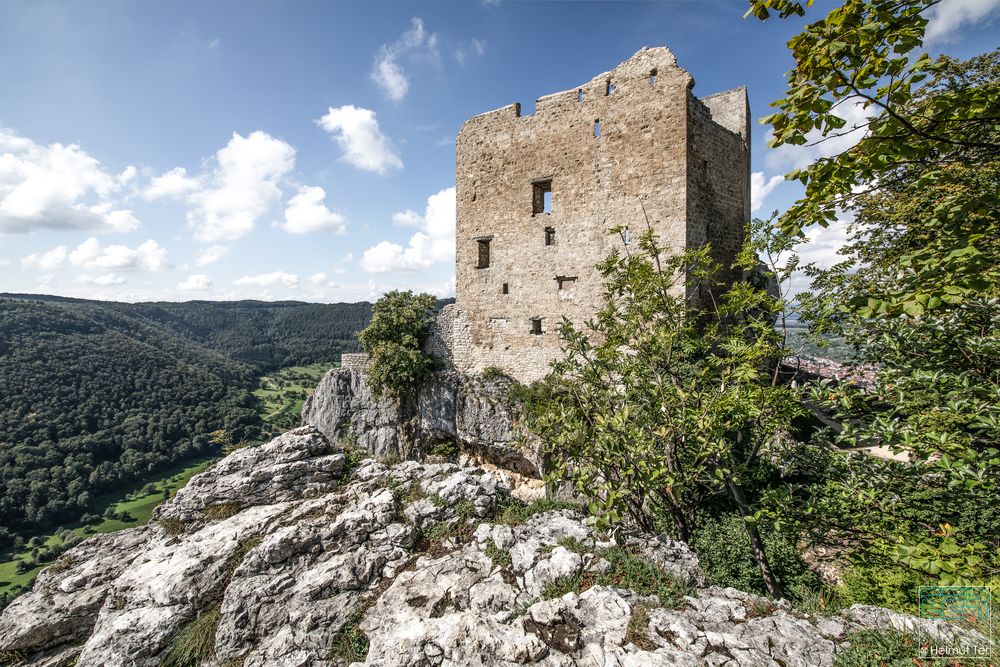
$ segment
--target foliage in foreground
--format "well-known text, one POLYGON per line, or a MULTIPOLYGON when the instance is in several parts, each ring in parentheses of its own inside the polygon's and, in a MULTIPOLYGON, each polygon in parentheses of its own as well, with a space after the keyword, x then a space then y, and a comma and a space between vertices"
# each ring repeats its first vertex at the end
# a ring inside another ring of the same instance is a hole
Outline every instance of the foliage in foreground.
MULTIPOLYGON (((880 446, 908 461, 907 465, 885 466, 861 457, 845 457, 823 473, 830 482, 818 493, 793 492, 794 502, 784 507, 786 517, 810 519, 816 538, 846 544, 865 565, 909 568, 946 585, 1000 582, 1000 533, 991 509, 1000 504, 1000 234, 1000 50, 962 61, 919 54, 933 0, 847 0, 788 42, 798 64, 790 74, 788 94, 766 120, 774 129, 774 145, 822 142, 855 130, 856 145, 786 176, 806 184, 804 196, 780 218, 789 233, 831 221, 838 208, 853 213, 841 262, 829 269, 809 268, 814 290, 802 296, 803 316, 815 334, 844 337, 857 351, 858 359, 878 368, 874 389, 864 390, 846 383, 827 382, 814 387, 808 399, 845 426, 833 441, 842 450, 880 446), (982 520, 971 520, 963 509, 974 505, 983 509, 982 520), (919 491, 922 487, 941 498, 937 503, 919 491), (845 117, 861 118, 848 128, 845 117)), ((784 16, 807 14, 806 4, 792 0, 751 0, 751 13, 764 20, 772 9, 784 16)))
POLYGON ((436 303, 435 298, 428 294, 415 294, 411 291, 389 291, 373 305, 371 323, 357 335, 364 351, 369 355, 369 368, 368 381, 374 395, 380 396, 387 392, 397 397, 401 397, 416 387, 432 368, 432 360, 422 352, 421 347, 429 335, 436 303))
MULTIPOLYGON (((587 499, 598 526, 614 526, 628 518, 649 529, 664 515, 675 536, 689 541, 703 509, 721 497, 741 516, 762 576, 772 596, 784 595, 768 564, 764 546, 755 525, 753 499, 747 498, 743 488, 761 459, 769 456, 778 434, 786 430, 801 409, 791 389, 780 382, 773 364, 786 353, 773 323, 783 304, 766 293, 765 280, 744 279, 724 289, 718 282, 719 267, 712 260, 707 247, 668 257, 650 229, 624 255, 616 250, 599 267, 605 282, 604 305, 584 329, 562 321, 563 357, 525 405, 527 428, 540 437, 550 458, 549 479, 569 482, 587 499)), ((748 271, 756 267, 755 250, 765 245, 777 255, 786 241, 757 223, 755 241, 742 252, 739 267, 748 271)))

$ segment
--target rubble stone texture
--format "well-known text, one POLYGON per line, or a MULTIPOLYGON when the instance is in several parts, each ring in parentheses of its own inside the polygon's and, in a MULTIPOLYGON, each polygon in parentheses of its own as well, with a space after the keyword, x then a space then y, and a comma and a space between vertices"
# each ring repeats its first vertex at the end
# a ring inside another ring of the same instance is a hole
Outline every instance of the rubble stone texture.
POLYGON ((749 218, 749 110, 745 87, 698 99, 692 94, 693 80, 667 48, 644 48, 624 63, 578 87, 537 99, 534 114, 522 114, 518 103, 469 119, 457 138, 456 307, 437 323, 442 342, 457 370, 474 373, 495 365, 525 383, 542 376, 559 350, 558 323, 563 316, 582 326, 598 309, 603 283, 595 266, 626 241, 608 233, 616 225, 627 226, 630 241, 650 225, 670 250, 678 251, 710 242, 716 257, 725 267, 731 265, 749 218))
POLYGON ((194 663, 202 667, 330 667, 358 659, 354 667, 499 666, 523 665, 582 666, 726 665, 730 667, 794 665, 829 666, 858 629, 892 627, 926 633, 946 641, 961 632, 939 621, 926 621, 872 607, 855 606, 839 614, 813 615, 737 590, 704 586, 696 555, 685 545, 663 536, 623 533, 617 543, 643 562, 658 564, 665 576, 687 584, 689 594, 670 606, 659 606, 657 597, 610 585, 580 585, 559 596, 552 584, 577 577, 584 582, 610 567, 602 553, 615 544, 585 523, 583 513, 565 508, 528 514, 519 525, 503 523, 507 491, 482 468, 408 461, 392 466, 366 459, 350 470, 344 453, 313 428, 303 426, 261 447, 237 451, 197 477, 146 526, 88 539, 41 573, 32 588, 0 613, 0 664, 58 667, 159 667, 192 627, 201 627, 207 648, 194 663))

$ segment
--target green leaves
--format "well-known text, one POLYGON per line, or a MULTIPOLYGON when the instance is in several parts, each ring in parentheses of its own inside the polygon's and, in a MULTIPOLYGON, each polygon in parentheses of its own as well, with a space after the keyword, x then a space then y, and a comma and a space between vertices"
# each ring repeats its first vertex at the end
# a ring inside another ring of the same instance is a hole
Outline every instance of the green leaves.
POLYGON ((436 301, 433 296, 426 294, 415 295, 412 291, 391 291, 382 296, 373 306, 371 324, 358 334, 358 339, 370 359, 369 374, 369 383, 375 397, 388 392, 398 397, 413 389, 431 369, 431 359, 422 353, 421 346, 429 335, 436 301))

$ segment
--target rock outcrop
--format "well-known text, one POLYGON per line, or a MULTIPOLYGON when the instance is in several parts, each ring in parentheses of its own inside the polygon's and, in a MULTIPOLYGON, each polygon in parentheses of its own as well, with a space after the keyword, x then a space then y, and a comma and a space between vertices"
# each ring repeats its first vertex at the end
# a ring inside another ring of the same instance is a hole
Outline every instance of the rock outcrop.
POLYGON ((914 627, 945 638, 956 636, 951 627, 868 607, 854 607, 839 615, 813 616, 794 612, 789 606, 730 589, 704 587, 696 556, 683 544, 662 536, 624 535, 615 543, 586 524, 578 511, 544 503, 515 505, 493 475, 479 468, 408 461, 391 466, 369 459, 351 466, 351 458, 312 427, 302 427, 260 447, 239 450, 195 478, 145 526, 92 538, 66 553, 0 615, 0 664, 95 667, 197 664, 208 667, 344 665, 398 666, 455 665, 828 665, 855 630, 876 627, 914 627))
POLYGON ((432 373, 422 384, 415 396, 400 400, 386 396, 376 400, 368 385, 365 371, 354 368, 340 368, 329 371, 303 406, 302 424, 312 425, 334 442, 349 442, 382 459, 415 459, 424 457, 442 444, 452 445, 478 463, 483 462, 528 478, 540 478, 541 462, 538 452, 521 444, 514 410, 508 395, 511 381, 504 377, 470 376, 450 370, 432 373))

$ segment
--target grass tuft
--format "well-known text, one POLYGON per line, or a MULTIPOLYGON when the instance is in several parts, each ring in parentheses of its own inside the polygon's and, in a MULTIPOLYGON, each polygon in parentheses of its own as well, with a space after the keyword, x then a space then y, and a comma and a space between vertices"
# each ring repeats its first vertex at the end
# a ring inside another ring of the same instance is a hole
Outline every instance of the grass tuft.
POLYGON ((580 510, 582 506, 571 502, 546 499, 537 500, 527 504, 510 497, 499 509, 498 523, 510 525, 519 525, 524 523, 536 514, 563 509, 580 510))
POLYGON ((172 536, 183 534, 186 530, 186 524, 179 519, 172 517, 165 517, 158 519, 158 522, 166 534, 172 536))
POLYGON ((496 544, 493 539, 488 539, 484 548, 484 552, 491 560, 495 566, 504 567, 510 566, 512 562, 511 554, 507 551, 499 548, 496 544))
POLYGON ((641 603, 633 607, 626 630, 625 640, 625 644, 631 643, 640 649, 646 651, 652 651, 656 650, 657 646, 649 637, 648 632, 650 607, 645 604, 641 603))
POLYGON ((202 511, 203 515, 209 520, 214 521, 227 519, 237 514, 241 508, 238 502, 225 502, 219 504, 211 505, 204 507, 202 511))
POLYGON ((361 631, 359 626, 368 608, 363 606, 350 614, 343 625, 335 635, 329 652, 329 658, 344 665, 348 665, 355 662, 361 662, 366 659, 369 648, 369 641, 366 635, 361 631))
POLYGON ((218 603, 205 610, 180 629, 170 640, 165 651, 163 659, 160 663, 161 667, 191 667, 199 665, 214 654, 215 637, 220 617, 220 609, 218 603))

